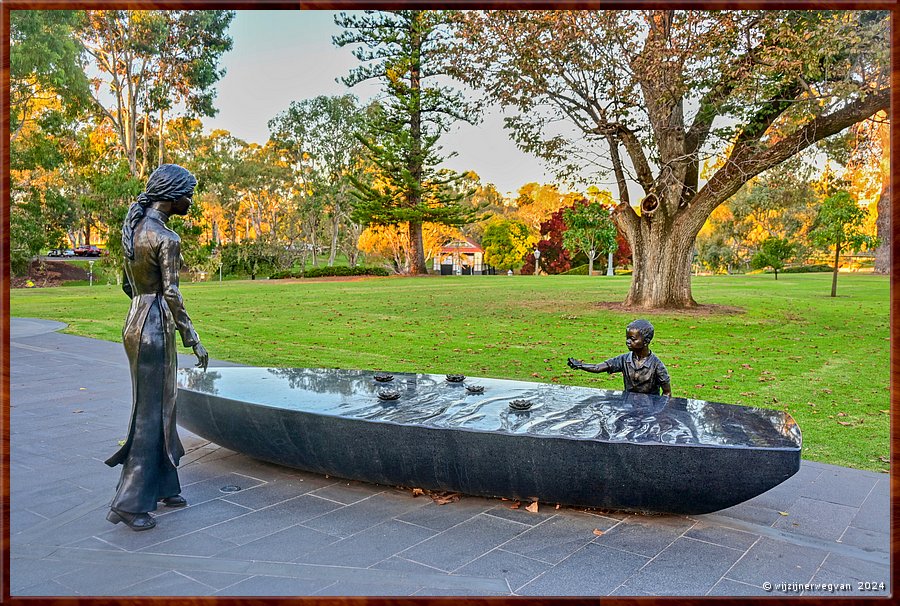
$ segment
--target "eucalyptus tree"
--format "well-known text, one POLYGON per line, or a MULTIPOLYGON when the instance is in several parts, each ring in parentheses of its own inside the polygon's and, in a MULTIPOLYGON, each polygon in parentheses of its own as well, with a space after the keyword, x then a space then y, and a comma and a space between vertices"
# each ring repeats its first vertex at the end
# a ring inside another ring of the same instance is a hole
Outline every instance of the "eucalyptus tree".
POLYGON ((114 126, 132 175, 143 176, 150 166, 148 137, 150 128, 149 112, 171 107, 172 101, 184 101, 190 111, 203 115, 212 115, 213 85, 225 72, 217 67, 219 56, 231 47, 231 40, 225 33, 234 13, 230 11, 88 10, 81 25, 76 31, 76 38, 92 62, 90 94, 98 111, 114 126), (144 152, 138 160, 139 146, 144 152), (106 92, 100 92, 105 83, 106 92))
POLYGON ((358 199, 353 215, 357 221, 379 225, 408 224, 410 252, 410 274, 426 274, 422 227, 424 222, 452 225, 464 225, 475 220, 475 212, 462 206, 459 202, 466 197, 447 186, 461 176, 451 172, 438 173, 437 166, 446 159, 436 142, 454 121, 476 122, 476 110, 459 91, 447 85, 448 61, 448 12, 435 10, 397 10, 393 11, 365 11, 362 15, 341 13, 334 20, 345 31, 332 39, 337 46, 354 45, 353 53, 363 64, 341 79, 349 87, 374 78, 382 83, 383 96, 360 138, 377 170, 377 178, 371 183, 353 179, 358 199))
MULTIPOLYGON (((297 170, 310 204, 329 216, 331 244, 328 265, 333 265, 352 207, 352 178, 361 179, 364 166, 362 159, 364 147, 355 134, 364 130, 366 112, 355 96, 350 94, 341 96, 323 96, 292 102, 286 110, 280 113, 268 123, 272 139, 284 150, 297 170)), ((351 229, 358 236, 360 231, 351 229)))
POLYGON ((813 145, 890 106, 890 15, 888 11, 692 11, 655 9, 638 11, 468 11, 459 14, 455 74, 513 112, 505 121, 518 145, 548 161, 562 178, 581 180, 586 172, 614 174, 619 200, 614 216, 633 250, 634 271, 626 305, 647 308, 696 306, 691 293, 690 271, 695 238, 714 209, 733 195, 748 180, 813 145), (642 193, 633 205, 629 188, 642 193))

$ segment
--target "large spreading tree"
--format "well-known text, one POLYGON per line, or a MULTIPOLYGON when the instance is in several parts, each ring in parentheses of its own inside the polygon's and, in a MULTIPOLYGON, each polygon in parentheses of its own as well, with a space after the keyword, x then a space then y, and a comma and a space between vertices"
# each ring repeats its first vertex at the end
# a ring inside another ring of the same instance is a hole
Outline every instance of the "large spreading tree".
POLYGON ((888 11, 474 11, 460 13, 456 75, 485 90, 488 98, 516 112, 505 120, 519 146, 544 158, 566 179, 611 171, 617 183, 619 203, 614 216, 633 250, 634 275, 625 305, 644 308, 693 307, 690 273, 695 239, 710 214, 754 176, 890 106, 890 17, 888 11), (640 194, 633 200, 629 189, 640 194))
POLYGON ((333 39, 337 46, 354 45, 353 53, 363 64, 341 80, 350 87, 370 79, 381 80, 384 93, 360 137, 377 169, 375 181, 354 180, 359 200, 354 211, 354 219, 372 225, 408 224, 410 252, 409 274, 426 274, 422 229, 425 222, 449 225, 463 225, 476 219, 474 211, 459 204, 466 196, 454 190, 452 184, 463 176, 437 168, 444 159, 437 144, 439 138, 457 119, 473 123, 476 118, 475 110, 459 92, 446 84, 447 64, 448 12, 432 10, 398 10, 394 11, 366 11, 362 14, 338 14, 334 21, 345 30, 333 39))

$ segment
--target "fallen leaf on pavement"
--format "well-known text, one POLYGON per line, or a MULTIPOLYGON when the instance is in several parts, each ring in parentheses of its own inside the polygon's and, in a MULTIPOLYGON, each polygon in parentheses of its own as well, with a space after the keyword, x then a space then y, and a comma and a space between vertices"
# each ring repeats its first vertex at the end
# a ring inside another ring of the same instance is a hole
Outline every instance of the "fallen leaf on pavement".
POLYGON ((537 513, 539 508, 538 501, 534 501, 534 502, 527 506, 526 510, 533 513, 537 513))
POLYGON ((429 495, 434 502, 439 505, 442 505, 461 500, 460 499, 460 493, 444 492, 433 492, 429 494, 429 495))
POLYGON ((424 490, 420 488, 413 488, 412 491, 413 497, 417 497, 424 494, 424 490))
POLYGON ((594 529, 592 533, 597 536, 601 536, 605 533, 599 529, 594 529))
POLYGON ((787 516, 789 515, 788 512, 779 511, 778 513, 783 516, 787 516))

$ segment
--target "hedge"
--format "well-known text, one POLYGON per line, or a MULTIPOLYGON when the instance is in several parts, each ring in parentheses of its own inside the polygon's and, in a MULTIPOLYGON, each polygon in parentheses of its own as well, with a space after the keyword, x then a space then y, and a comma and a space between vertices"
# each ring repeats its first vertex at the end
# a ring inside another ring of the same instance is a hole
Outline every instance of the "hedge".
POLYGON ((358 266, 354 267, 344 266, 334 266, 332 267, 315 267, 308 269, 304 272, 296 269, 277 272, 270 276, 271 279, 298 278, 310 278, 340 276, 360 276, 364 275, 375 276, 387 276, 391 273, 381 267, 372 267, 358 266))

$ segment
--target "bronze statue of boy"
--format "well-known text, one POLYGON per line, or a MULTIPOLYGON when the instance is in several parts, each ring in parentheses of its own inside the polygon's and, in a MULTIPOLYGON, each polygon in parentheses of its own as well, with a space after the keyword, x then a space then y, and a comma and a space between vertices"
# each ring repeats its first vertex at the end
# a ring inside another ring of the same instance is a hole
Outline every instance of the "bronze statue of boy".
POLYGON ((161 502, 168 507, 182 507, 188 504, 182 496, 176 468, 184 450, 177 433, 175 414, 177 355, 175 332, 179 331, 184 347, 191 347, 198 360, 197 366, 206 369, 208 356, 186 312, 178 286, 178 276, 181 265, 180 237, 165 225, 172 214, 185 215, 190 207, 197 178, 179 165, 163 164, 150 176, 145 190, 130 208, 122 228, 125 274, 123 289, 132 300, 123 331, 123 341, 128 357, 133 389, 133 404, 127 437, 122 448, 105 462, 110 466, 123 465, 116 494, 111 503, 107 519, 115 524, 122 522, 137 531, 153 528, 156 523, 150 513, 161 502))
POLYGON ((604 372, 610 373, 623 372, 624 391, 656 395, 671 396, 670 377, 664 364, 648 347, 654 336, 654 329, 650 321, 639 319, 628 324, 626 331, 626 344, 629 352, 610 359, 598 364, 588 364, 573 358, 568 358, 568 366, 574 369, 595 373, 604 372))

